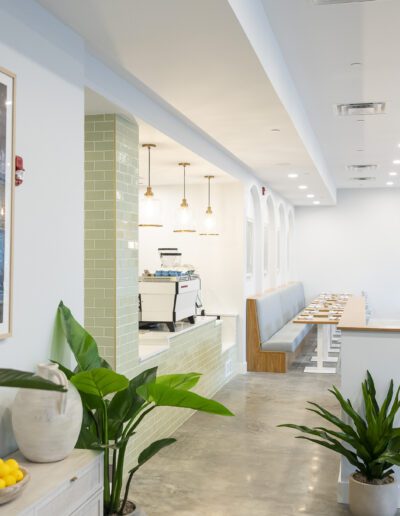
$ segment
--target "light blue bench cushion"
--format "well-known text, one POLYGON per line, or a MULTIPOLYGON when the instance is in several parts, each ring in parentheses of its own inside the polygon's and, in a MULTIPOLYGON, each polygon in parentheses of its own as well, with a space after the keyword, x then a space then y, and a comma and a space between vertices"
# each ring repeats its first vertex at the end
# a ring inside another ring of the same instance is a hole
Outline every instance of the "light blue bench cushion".
POLYGON ((269 339, 261 344, 261 349, 264 351, 293 352, 295 351, 304 338, 309 332, 313 326, 312 324, 301 324, 289 322, 269 339))
POLYGON ((257 300, 257 312, 260 337, 261 342, 265 342, 283 327, 286 321, 283 318, 283 312, 281 302, 281 294, 280 289, 266 294, 257 300))

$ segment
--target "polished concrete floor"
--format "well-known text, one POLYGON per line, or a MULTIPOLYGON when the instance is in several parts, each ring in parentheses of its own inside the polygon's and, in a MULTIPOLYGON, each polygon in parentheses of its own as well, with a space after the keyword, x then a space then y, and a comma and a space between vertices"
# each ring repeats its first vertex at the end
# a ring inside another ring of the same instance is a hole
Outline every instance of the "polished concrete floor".
MULTIPOLYGON (((237 376, 219 392, 215 398, 228 406, 236 415, 233 419, 197 413, 174 434, 178 442, 155 457, 138 473, 131 496, 141 504, 149 516, 205 516, 290 516, 302 514, 318 516, 328 516, 348 514, 347 507, 336 503, 336 486, 338 475, 339 457, 332 452, 306 441, 294 439, 295 431, 276 427, 279 423, 290 422, 311 425, 320 423, 319 417, 305 410, 306 400, 313 400, 332 410, 338 409, 327 389, 334 383, 339 386, 339 376, 307 374, 302 373, 303 356, 287 375, 260 373, 253 373, 237 376)), ((313 347, 312 338, 307 351, 307 356, 313 347)))

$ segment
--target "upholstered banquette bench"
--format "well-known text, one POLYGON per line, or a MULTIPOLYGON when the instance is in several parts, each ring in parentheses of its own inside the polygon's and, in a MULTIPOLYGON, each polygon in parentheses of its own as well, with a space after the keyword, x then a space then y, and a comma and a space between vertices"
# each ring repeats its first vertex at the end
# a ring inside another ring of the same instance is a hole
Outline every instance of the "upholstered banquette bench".
POLYGON ((247 349, 247 371, 268 372, 286 372, 290 364, 301 351, 306 336, 314 325, 293 323, 293 319, 304 309, 305 305, 304 289, 302 283, 296 282, 280 288, 268 291, 264 294, 247 299, 246 345, 247 349))

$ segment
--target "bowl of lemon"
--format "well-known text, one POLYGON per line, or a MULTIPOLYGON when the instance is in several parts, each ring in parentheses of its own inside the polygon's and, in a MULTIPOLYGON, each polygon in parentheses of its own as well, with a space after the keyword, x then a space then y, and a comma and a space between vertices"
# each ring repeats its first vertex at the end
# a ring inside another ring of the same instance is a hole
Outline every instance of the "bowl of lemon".
POLYGON ((0 505, 9 502, 21 494, 30 479, 29 473, 25 468, 21 467, 15 459, 9 458, 11 459, 4 460, 0 459, 0 505))

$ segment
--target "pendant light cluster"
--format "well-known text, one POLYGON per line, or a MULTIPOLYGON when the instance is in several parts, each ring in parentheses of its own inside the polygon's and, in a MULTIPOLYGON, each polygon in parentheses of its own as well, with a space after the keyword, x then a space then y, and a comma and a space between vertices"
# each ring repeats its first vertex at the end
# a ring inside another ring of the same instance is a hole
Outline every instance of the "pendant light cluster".
MULTIPOLYGON (((163 227, 160 202, 154 196, 151 184, 151 149, 157 146, 154 144, 148 143, 141 146, 148 149, 148 181, 146 191, 140 202, 139 217, 139 227, 163 227)), ((183 196, 175 217, 174 228, 173 233, 196 233, 195 223, 192 211, 187 200, 186 193, 186 168, 191 164, 188 162, 181 162, 177 164, 183 168, 183 196)), ((219 232, 216 229, 217 226, 215 216, 211 206, 211 180, 214 176, 209 175, 204 177, 208 182, 208 203, 202 223, 202 228, 198 235, 205 236, 218 236, 219 232)))

